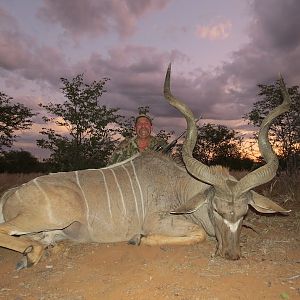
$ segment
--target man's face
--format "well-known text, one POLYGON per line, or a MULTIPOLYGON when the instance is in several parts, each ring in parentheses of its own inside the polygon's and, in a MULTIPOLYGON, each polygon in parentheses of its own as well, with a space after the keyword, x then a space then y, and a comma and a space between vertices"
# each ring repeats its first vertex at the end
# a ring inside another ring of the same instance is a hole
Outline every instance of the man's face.
POLYGON ((144 139, 150 136, 152 128, 151 122, 150 122, 148 118, 144 117, 139 117, 135 125, 135 127, 136 133, 139 138, 143 138, 144 139))

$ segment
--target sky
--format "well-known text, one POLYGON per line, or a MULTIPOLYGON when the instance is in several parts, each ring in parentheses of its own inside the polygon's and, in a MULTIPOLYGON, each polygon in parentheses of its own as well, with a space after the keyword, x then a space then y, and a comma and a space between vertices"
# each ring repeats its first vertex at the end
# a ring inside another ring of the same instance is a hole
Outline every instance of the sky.
POLYGON ((126 116, 136 115, 139 106, 150 105, 150 112, 154 120, 154 132, 160 129, 173 130, 178 134, 185 129, 185 122, 181 115, 164 100, 162 89, 168 64, 172 62, 171 89, 174 95, 188 104, 197 117, 201 116, 203 122, 221 124, 245 134, 253 130, 242 118, 245 113, 249 112, 254 102, 259 100, 257 84, 272 84, 282 74, 288 86, 299 85, 300 79, 300 2, 295 0, 110 0, 0 0, 0 90, 18 102, 26 105, 39 114, 33 119, 34 123, 32 130, 20 132, 14 147, 29 151, 40 158, 46 154, 36 146, 35 140, 42 137, 39 132, 44 125, 41 117, 46 114, 37 104, 58 103, 63 101, 60 77, 71 79, 82 72, 87 83, 109 77, 107 92, 101 98, 100 104, 120 109, 119 114, 126 116))

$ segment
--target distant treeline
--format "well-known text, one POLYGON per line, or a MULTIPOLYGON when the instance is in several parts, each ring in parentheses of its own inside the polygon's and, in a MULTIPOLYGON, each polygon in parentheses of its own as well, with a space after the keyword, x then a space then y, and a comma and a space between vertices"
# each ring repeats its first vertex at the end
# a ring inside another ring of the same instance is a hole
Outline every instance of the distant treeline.
POLYGON ((5 152, 0 155, 0 173, 48 173, 51 168, 48 162, 41 162, 29 152, 20 150, 22 151, 13 151, 5 152))
MULTIPOLYGON (((83 73, 70 80, 61 77, 62 86, 61 90, 65 99, 64 103, 58 103, 39 104, 40 108, 46 113, 42 118, 45 123, 36 142, 37 146, 50 152, 50 157, 42 162, 26 151, 9 151, 16 140, 16 133, 20 130, 31 130, 35 113, 23 104, 15 103, 13 99, 0 91, 0 172, 18 173, 67 171, 94 168, 100 168, 106 166, 111 155, 121 140, 115 137, 131 138, 134 134, 134 125, 135 115, 127 118, 119 114, 119 108, 109 108, 104 105, 100 105, 100 100, 107 91, 105 87, 108 77, 89 84, 85 83, 83 73)), ((249 150, 245 152, 244 135, 223 125, 207 123, 198 126, 198 137, 193 154, 195 158, 208 165, 219 164, 235 170, 251 170, 257 167, 258 163, 249 157, 249 150)), ((287 169, 290 173, 299 170, 300 146, 300 95, 298 86, 287 88, 292 101, 291 110, 276 119, 269 129, 269 137, 279 157, 282 169, 287 169)), ((254 103, 249 113, 245 114, 244 118, 250 124, 256 126, 258 132, 261 122, 265 116, 282 102, 282 96, 278 79, 273 85, 258 85, 260 100, 254 103)), ((167 132, 161 129, 156 135, 170 143, 175 132, 167 132)), ((179 161, 181 156, 181 146, 179 142, 172 150, 172 155, 179 161)), ((149 106, 137 107, 138 113, 148 114, 150 110, 149 106)), ((257 158, 258 162, 263 164, 262 158, 257 158)), ((257 139, 256 133, 253 138, 257 139)))

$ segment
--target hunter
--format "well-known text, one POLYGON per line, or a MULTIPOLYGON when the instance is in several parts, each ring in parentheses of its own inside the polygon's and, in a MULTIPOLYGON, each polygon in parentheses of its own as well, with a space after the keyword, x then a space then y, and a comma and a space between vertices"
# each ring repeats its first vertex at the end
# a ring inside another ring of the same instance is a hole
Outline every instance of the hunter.
POLYGON ((140 152, 149 150, 158 151, 162 150, 168 145, 163 139, 156 137, 152 136, 152 121, 150 117, 144 114, 137 115, 135 122, 135 130, 136 134, 133 138, 126 139, 120 143, 120 144, 113 153, 109 161, 109 165, 117 163, 125 160, 140 152))

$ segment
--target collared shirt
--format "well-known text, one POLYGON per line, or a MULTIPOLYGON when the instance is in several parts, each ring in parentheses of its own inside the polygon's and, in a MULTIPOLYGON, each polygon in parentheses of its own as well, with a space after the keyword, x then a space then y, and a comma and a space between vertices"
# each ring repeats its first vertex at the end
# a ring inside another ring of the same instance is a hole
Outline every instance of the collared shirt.
MULTIPOLYGON (((128 139, 126 139, 120 143, 120 144, 113 153, 109 161, 109 165, 125 160, 140 152, 137 143, 137 138, 135 135, 135 137, 128 139)), ((151 138, 148 147, 143 151, 155 151, 160 150, 167 146, 167 143, 163 139, 151 136, 151 138)))

